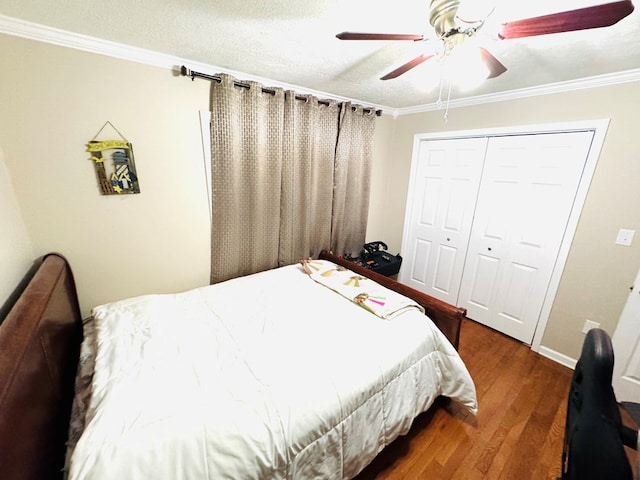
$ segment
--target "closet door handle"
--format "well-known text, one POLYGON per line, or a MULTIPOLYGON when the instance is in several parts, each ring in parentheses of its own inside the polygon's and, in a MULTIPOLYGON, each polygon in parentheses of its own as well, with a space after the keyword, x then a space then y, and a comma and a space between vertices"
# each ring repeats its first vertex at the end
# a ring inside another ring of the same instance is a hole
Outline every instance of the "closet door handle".
POLYGON ((490 247, 488 247, 488 251, 492 251, 492 248, 490 247))

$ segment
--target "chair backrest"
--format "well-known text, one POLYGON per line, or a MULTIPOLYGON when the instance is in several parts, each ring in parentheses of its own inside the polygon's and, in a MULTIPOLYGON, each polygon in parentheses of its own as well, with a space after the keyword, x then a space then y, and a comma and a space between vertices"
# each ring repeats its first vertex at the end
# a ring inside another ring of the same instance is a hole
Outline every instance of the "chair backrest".
POLYGON ((633 480, 632 471, 621 439, 622 423, 618 404, 611 384, 614 361, 614 353, 610 337, 603 329, 592 329, 587 333, 579 361, 576 366, 572 380, 568 399, 566 429, 562 463, 562 480, 633 480))

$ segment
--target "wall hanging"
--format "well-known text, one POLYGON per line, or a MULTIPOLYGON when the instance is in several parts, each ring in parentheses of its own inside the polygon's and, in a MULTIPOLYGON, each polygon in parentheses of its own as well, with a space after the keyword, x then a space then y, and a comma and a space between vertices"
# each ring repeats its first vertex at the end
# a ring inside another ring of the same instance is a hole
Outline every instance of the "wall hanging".
POLYGON ((87 150, 91 155, 90 159, 93 161, 100 191, 104 195, 114 195, 140 193, 139 183, 135 167, 132 145, 108 120, 87 145, 87 150), (116 132, 120 139, 97 140, 97 138, 108 125, 116 132))

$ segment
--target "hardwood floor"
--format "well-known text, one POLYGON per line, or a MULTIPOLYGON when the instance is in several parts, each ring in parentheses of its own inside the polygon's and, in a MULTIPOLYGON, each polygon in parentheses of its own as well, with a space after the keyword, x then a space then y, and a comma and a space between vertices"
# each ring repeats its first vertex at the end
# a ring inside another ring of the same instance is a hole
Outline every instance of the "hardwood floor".
POLYGON ((479 403, 479 414, 475 417, 465 412, 452 402, 439 401, 437 407, 417 418, 409 434, 398 439, 386 449, 358 476, 357 480, 441 479, 488 480, 558 479, 560 473, 567 395, 573 371, 539 355, 523 344, 474 322, 466 321, 462 324, 460 352, 475 382, 479 403))

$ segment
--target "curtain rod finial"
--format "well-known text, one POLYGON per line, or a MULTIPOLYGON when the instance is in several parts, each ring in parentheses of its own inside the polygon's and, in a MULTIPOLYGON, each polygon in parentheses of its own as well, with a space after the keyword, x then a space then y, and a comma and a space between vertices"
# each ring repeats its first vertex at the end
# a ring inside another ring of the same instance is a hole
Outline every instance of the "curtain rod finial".
POLYGON ((185 66, 183 65, 180 70, 182 75, 185 76, 190 76, 193 82, 195 80, 195 76, 194 72, 193 72, 185 66))

